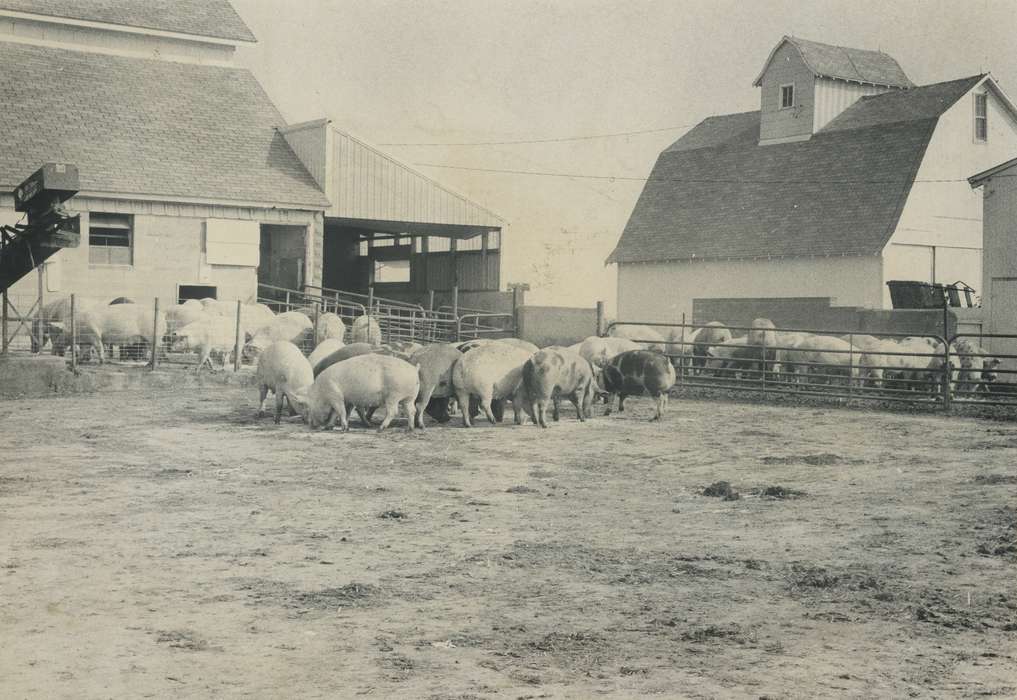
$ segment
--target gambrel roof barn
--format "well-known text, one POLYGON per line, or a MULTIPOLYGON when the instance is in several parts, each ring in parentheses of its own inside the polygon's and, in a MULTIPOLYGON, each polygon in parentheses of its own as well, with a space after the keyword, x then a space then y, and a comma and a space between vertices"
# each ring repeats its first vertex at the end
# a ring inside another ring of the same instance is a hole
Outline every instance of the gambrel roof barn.
POLYGON ((844 48, 784 36, 771 53, 754 85, 761 90, 761 110, 707 118, 661 153, 608 262, 619 264, 619 313, 621 317, 672 320, 684 313, 691 319, 696 298, 829 298, 833 304, 881 308, 889 305, 885 281, 903 279, 980 284, 980 209, 965 181, 967 175, 1017 152, 1017 110, 990 74, 983 74, 916 87, 893 58, 883 53, 844 48))

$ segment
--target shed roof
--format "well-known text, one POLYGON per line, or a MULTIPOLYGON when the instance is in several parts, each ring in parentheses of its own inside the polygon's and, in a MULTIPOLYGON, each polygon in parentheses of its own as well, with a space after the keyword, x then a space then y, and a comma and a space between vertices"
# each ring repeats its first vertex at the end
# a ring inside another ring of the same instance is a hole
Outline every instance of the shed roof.
POLYGON ((762 77, 776 53, 784 43, 789 43, 797 49, 805 64, 816 76, 880 85, 903 88, 913 87, 912 83, 895 59, 883 52, 850 48, 821 43, 790 36, 784 36, 771 53, 762 71, 752 85, 761 86, 762 77))
POLYGON ((714 117, 703 121, 660 155, 608 263, 728 258, 795 257, 819 255, 879 255, 894 231, 939 116, 984 77, 975 77, 863 98, 807 141, 758 146, 760 111, 714 117))
POLYGON ((252 32, 227 0, 176 0, 157 2, 140 2, 136 0, 0 0, 0 10, 6 10, 48 16, 188 34, 199 36, 249 42, 257 41, 252 32))
POLYGON ((329 203, 278 130, 285 122, 252 74, 244 69, 114 56, 14 43, 0 43, 0 126, 7 146, 0 150, 0 189, 9 190, 47 161, 75 163, 79 168, 82 192, 104 193, 297 206, 323 210, 329 203))

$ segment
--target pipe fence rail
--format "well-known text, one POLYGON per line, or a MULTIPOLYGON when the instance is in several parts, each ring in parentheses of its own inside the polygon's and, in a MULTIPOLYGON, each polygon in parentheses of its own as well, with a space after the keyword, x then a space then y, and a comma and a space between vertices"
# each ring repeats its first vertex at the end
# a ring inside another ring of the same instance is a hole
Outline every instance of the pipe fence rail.
POLYGON ((625 321, 608 324, 606 334, 621 336, 665 353, 676 368, 677 387, 747 391, 751 392, 933 406, 948 410, 954 405, 984 405, 1017 406, 1017 344, 1017 335, 957 333, 948 340, 936 334, 881 333, 876 336, 857 331, 729 326, 726 339, 717 327, 707 325, 625 321))

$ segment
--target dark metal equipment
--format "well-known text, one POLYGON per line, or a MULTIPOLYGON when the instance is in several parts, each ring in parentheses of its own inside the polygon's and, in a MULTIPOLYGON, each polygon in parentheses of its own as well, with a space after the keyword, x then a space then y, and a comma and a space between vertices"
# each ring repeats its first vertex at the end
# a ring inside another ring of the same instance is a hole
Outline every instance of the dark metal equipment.
POLYGON ((5 290, 62 248, 77 247, 80 243, 80 217, 69 213, 62 204, 79 191, 78 168, 72 164, 47 163, 14 189, 15 210, 26 214, 27 223, 0 226, 0 290, 5 290))

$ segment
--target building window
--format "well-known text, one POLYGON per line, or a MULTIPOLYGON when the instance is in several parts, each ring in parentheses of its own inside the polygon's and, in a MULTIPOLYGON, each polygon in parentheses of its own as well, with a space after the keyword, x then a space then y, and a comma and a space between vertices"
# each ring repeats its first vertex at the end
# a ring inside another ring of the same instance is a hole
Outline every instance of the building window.
POLYGON ((100 213, 94 212, 89 215, 89 262, 93 264, 112 265, 133 265, 133 215, 100 213))
POLYGON ((406 283, 410 282, 410 262, 407 260, 394 260, 388 261, 374 260, 374 284, 395 283, 406 283))
POLYGON ((794 85, 792 84, 780 86, 781 105, 781 109, 790 108, 794 107, 794 85))
POLYGON ((983 142, 987 141, 987 93, 975 94, 975 140, 983 142))

